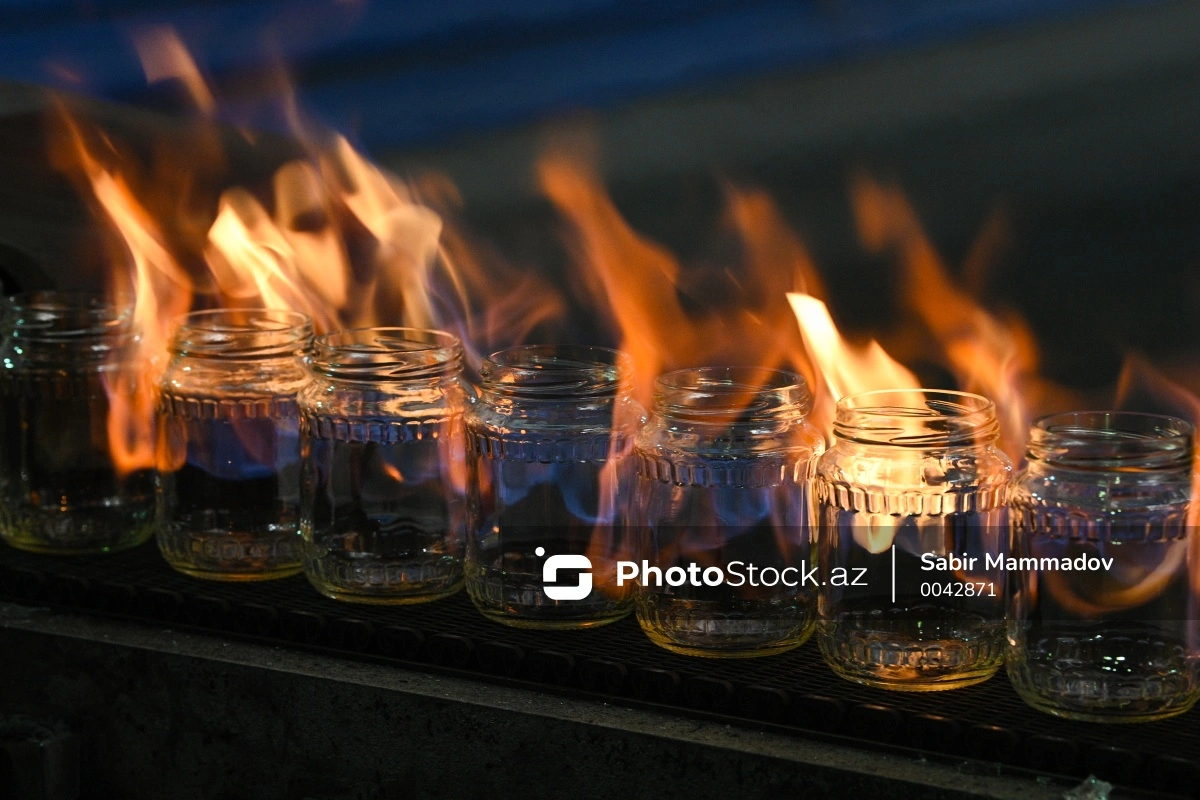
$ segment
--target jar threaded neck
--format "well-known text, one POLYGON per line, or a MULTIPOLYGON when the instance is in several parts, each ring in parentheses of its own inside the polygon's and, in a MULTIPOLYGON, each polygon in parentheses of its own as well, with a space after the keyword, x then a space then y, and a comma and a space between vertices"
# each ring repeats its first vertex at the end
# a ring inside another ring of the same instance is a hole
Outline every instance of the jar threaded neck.
POLYGON ((354 381, 402 381, 430 379, 459 372, 462 366, 462 347, 458 338, 444 331, 401 327, 370 327, 344 330, 317 337, 314 343, 313 367, 315 371, 333 378, 354 381))
POLYGON ((979 445, 993 443, 999 438, 999 426, 994 403, 983 396, 964 392, 924 389, 905 389, 876 391, 847 396, 838 401, 834 423, 834 433, 839 438, 863 444, 921 448, 979 445))
POLYGON ((812 407, 812 398, 805 379, 797 373, 782 370, 748 367, 704 367, 678 370, 667 373, 656 379, 653 412, 667 419, 696 424, 726 427, 778 421, 800 420, 807 416, 812 407))
POLYGON ((299 312, 269 309, 220 309, 192 312, 183 317, 173 339, 171 349, 173 353, 190 357, 232 359, 258 359, 305 355, 311 345, 313 334, 312 322, 307 315, 299 312))
POLYGON ((1169 416, 1128 412, 1091 411, 1056 414, 1037 419, 1031 427, 1027 455, 1028 461, 1062 468, 1085 471, 1186 472, 1192 468, 1194 449, 1194 427, 1184 420, 1169 416))
POLYGON ((131 337, 134 333, 131 308, 111 304, 99 295, 80 293, 49 291, 36 291, 17 294, 7 298, 2 312, 6 331, 16 338, 36 342, 67 344, 92 340, 131 337))
POLYGON ((480 370, 481 388, 486 392, 532 400, 553 400, 615 397, 628 382, 631 371, 630 359, 626 354, 608 348, 572 345, 525 345, 495 352, 485 360, 480 370))

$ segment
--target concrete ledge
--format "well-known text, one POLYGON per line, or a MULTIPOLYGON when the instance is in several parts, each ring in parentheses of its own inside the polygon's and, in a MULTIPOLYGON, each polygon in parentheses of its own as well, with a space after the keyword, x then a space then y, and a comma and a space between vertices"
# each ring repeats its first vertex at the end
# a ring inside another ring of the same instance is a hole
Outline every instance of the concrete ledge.
POLYGON ((83 738, 83 797, 189 798, 408 798, 675 797, 702 798, 811 796, 961 798, 1059 798, 1064 788, 1021 776, 981 774, 978 764, 937 764, 695 720, 205 636, 0 603, 0 712, 65 718, 83 738))

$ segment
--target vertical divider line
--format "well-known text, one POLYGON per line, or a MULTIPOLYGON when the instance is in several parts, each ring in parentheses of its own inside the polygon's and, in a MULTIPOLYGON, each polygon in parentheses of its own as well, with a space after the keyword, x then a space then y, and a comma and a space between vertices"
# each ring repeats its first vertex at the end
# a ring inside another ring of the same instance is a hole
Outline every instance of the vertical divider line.
POLYGON ((896 601, 896 549, 894 543, 891 548, 891 586, 892 590, 891 595, 891 601, 893 605, 896 601))

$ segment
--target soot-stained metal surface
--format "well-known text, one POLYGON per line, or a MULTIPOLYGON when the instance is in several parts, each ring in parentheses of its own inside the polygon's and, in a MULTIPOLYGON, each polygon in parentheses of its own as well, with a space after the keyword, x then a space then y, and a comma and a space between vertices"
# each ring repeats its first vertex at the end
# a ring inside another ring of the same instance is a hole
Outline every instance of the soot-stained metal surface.
POLYGON ((918 751, 936 759, 972 759, 1009 767, 1082 778, 1092 774, 1123 786, 1190 797, 1200 783, 1200 732, 1195 713, 1151 725, 1105 726, 1059 720, 1025 707, 1002 674, 984 684, 951 692, 901 695, 857 686, 835 676, 824 664, 813 642, 781 656, 749 660, 701 660, 674 655, 649 643, 632 618, 588 632, 545 632, 510 629, 483 620, 463 593, 439 602, 409 607, 371 607, 340 604, 318 595, 301 576, 258 584, 203 583, 172 573, 151 544, 122 554, 87 560, 61 560, 0 549, 0 599, 161 623, 182 628, 341 654, 347 658, 396 663, 412 668, 609 702, 735 722, 812 739, 848 742, 888 751, 918 751))

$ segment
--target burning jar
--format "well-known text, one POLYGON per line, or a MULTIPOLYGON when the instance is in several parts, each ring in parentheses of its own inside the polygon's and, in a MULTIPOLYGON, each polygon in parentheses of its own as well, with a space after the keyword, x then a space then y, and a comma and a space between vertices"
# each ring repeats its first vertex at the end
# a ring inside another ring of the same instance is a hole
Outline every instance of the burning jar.
POLYGON ((1025 469, 1015 480, 1011 500, 1013 574, 1008 609, 1008 672, 1015 689, 1031 706, 1058 716, 1093 721, 1148 721, 1183 713, 1200 698, 1200 644, 1196 622, 1200 601, 1200 564, 1189 550, 1189 507, 1193 458, 1193 426, 1170 417, 1132 413, 1082 412, 1048 416, 1032 425, 1025 469))
POLYGON ((818 460, 814 488, 818 506, 819 596, 818 640, 825 659, 835 672, 850 680, 880 688, 914 691, 951 689, 980 682, 995 674, 1003 659, 1005 571, 996 561, 1007 556, 1006 492, 1011 470, 1009 459, 995 447, 999 431, 994 404, 981 396, 957 392, 918 389, 870 392, 839 400, 834 423, 835 445, 818 460))
MULTIPOLYGON (((43 553, 84 554, 116 551, 137 545, 151 537, 154 502, 153 474, 149 464, 122 463, 120 439, 110 436, 111 397, 131 398, 145 388, 136 354, 137 339, 129 313, 91 296, 40 292, 13 296, 3 311, 6 333, 0 349, 0 537, 17 548, 43 553)), ((143 424, 154 424, 149 414, 143 424)))
POLYGON ((392 604, 425 602, 449 595, 461 588, 465 529, 466 459, 462 415, 467 395, 462 379, 462 349, 458 338, 444 332, 406 328, 366 328, 319 336, 314 347, 314 379, 300 394, 302 435, 301 525, 306 576, 319 591, 331 598, 362 603, 392 604))
POLYGON ((723 367, 679 370, 658 378, 650 421, 636 438, 637 480, 633 504, 637 524, 636 607, 638 622, 653 642, 687 656, 744 657, 774 654, 801 645, 812 632, 816 611, 816 584, 810 573, 811 506, 808 486, 813 458, 825 448, 822 437, 806 420, 812 401, 803 377, 789 371, 723 367))
POLYGON ((271 579, 298 573, 302 568, 299 536, 300 444, 297 393, 311 379, 306 360, 312 337, 311 321, 303 314, 275 309, 197 311, 184 317, 171 345, 172 358, 162 382, 160 397, 156 531, 160 550, 173 568, 196 577, 227 581, 271 579))
POLYGON ((577 346, 523 346, 496 352, 482 365, 480 397, 466 412, 471 475, 465 584, 472 601, 487 618, 516 627, 552 629, 586 628, 609 623, 627 615, 632 607, 632 584, 616 585, 616 562, 627 557, 627 512, 623 507, 632 477, 632 439, 643 420, 643 411, 626 389, 630 369, 627 356, 604 348, 577 346))

